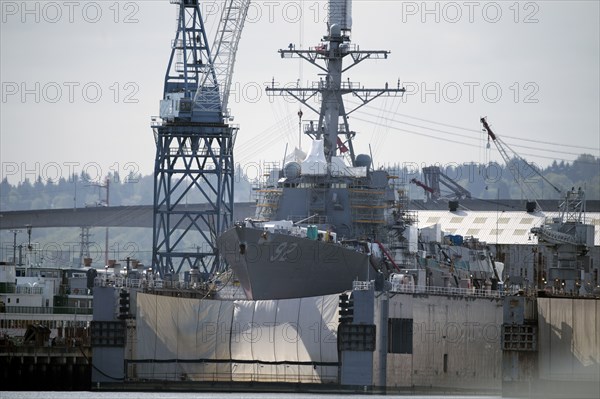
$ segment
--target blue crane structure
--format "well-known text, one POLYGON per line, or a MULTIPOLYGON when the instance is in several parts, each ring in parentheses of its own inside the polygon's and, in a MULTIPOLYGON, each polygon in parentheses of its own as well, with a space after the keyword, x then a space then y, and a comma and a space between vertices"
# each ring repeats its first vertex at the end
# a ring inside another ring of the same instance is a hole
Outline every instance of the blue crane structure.
POLYGON ((215 242, 216 237, 232 223, 234 194, 234 167, 233 148, 238 128, 231 124, 227 109, 227 102, 237 47, 250 0, 224 0, 214 40, 210 46, 201 11, 200 0, 169 0, 178 6, 178 23, 164 82, 164 94, 160 104, 160 116, 153 118, 152 126, 156 144, 154 175, 153 222, 153 269, 163 277, 177 273, 186 268, 199 269, 206 277, 219 271, 222 265, 215 242), (201 201, 209 205, 204 209, 185 207, 187 196, 192 193, 200 194, 201 201))

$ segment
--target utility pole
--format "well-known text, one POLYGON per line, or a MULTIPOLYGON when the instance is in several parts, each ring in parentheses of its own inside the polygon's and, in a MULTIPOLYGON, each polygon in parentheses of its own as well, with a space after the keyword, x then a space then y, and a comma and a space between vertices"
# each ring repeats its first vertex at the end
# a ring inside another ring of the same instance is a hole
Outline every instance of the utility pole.
POLYGON ((79 267, 86 266, 85 262, 85 258, 89 258, 90 256, 89 248, 90 240, 89 226, 82 226, 80 236, 81 237, 80 248, 79 267))
POLYGON ((17 247, 16 242, 17 234, 21 232, 21 230, 14 229, 9 231, 12 233, 13 233, 13 264, 15 265, 17 264, 16 259, 16 249, 17 247))
MULTIPOLYGON (((110 181, 109 177, 107 177, 104 184, 95 183, 90 185, 102 189, 102 188, 106 189, 106 195, 104 200, 99 199, 99 200, 96 206, 104 206, 109 207, 109 185, 110 181)), ((108 265, 108 253, 109 233, 109 229, 107 226, 105 229, 105 265, 108 265)), ((99 195, 100 197, 100 192, 99 195)))
MULTIPOLYGON (((105 229, 105 264, 108 265, 108 255, 109 235, 109 229, 107 226, 105 229)), ((106 188, 106 198, 105 202, 107 208, 109 205, 109 183, 110 181, 108 177, 106 179, 106 183, 104 187, 106 188)))
POLYGON ((27 245, 28 252, 27 267, 30 267, 31 265, 31 254, 32 248, 31 241, 32 225, 28 224, 26 226, 28 237, 28 247, 27 245))
POLYGON ((298 149, 301 150, 302 146, 301 142, 302 134, 302 118, 303 114, 302 110, 299 110, 297 116, 298 114, 298 127, 299 131, 298 144, 298 149))

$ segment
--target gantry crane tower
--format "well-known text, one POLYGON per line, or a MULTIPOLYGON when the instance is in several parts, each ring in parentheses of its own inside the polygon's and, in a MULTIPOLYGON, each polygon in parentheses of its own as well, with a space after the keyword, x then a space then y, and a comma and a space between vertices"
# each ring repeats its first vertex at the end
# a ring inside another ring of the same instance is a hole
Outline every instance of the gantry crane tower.
POLYGON ((224 0, 213 44, 209 44, 200 7, 200 0, 170 0, 178 9, 178 24, 165 77, 163 98, 160 103, 160 118, 153 118, 152 126, 156 144, 156 152, 154 172, 153 267, 163 278, 172 273, 178 273, 185 267, 196 268, 207 275, 215 273, 221 266, 215 242, 215 237, 232 223, 233 207, 233 183, 234 173, 233 150, 237 127, 230 124, 227 110, 228 96, 237 48, 250 0, 224 0), (186 197, 192 193, 199 193, 203 207, 186 207, 186 197))

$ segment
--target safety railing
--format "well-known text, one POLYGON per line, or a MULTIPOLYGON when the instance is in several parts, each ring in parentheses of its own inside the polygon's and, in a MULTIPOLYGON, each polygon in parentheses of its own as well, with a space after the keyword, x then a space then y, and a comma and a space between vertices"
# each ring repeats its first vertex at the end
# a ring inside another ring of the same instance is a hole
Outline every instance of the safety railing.
POLYGON ((457 296, 485 297, 488 298, 500 298, 509 295, 515 294, 517 292, 502 290, 504 291, 499 291, 483 289, 448 287, 426 286, 420 286, 396 284, 392 284, 391 292, 398 293, 405 293, 428 294, 436 295, 457 296))
POLYGON ((374 288, 374 283, 370 281, 353 281, 353 286, 352 286, 354 291, 364 291, 373 290, 374 288))
POLYGON ((134 279, 122 277, 109 276, 108 278, 104 276, 95 277, 94 284, 97 287, 105 287, 130 288, 146 290, 163 289, 174 289, 197 290, 201 291, 205 290, 209 287, 205 283, 192 282, 172 281, 149 279, 134 279))
POLYGON ((0 313, 17 314, 69 314, 73 315, 75 314, 88 315, 92 314, 92 308, 78 307, 46 307, 24 306, 5 306, 0 308, 0 313))
POLYGON ((32 287, 24 285, 17 285, 16 288, 16 293, 18 294, 35 295, 39 295, 43 294, 43 287, 35 286, 37 287, 32 287))

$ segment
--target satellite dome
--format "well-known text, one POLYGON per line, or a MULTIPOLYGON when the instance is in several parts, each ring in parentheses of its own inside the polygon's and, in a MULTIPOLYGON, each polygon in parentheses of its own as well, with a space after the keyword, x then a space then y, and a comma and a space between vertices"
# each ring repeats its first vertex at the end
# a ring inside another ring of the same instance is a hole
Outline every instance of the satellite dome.
POLYGON ((332 24, 330 28, 330 35, 334 37, 338 37, 341 36, 341 29, 340 25, 336 24, 332 24))
POLYGON ((290 162, 285 165, 284 170, 284 176, 287 178, 292 179, 297 178, 300 176, 301 172, 301 165, 297 162, 290 162))
POLYGON ((355 161, 355 165, 358 167, 366 167, 368 168, 371 164, 371 158, 369 155, 365 154, 360 154, 356 156, 355 161))

